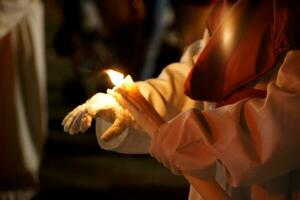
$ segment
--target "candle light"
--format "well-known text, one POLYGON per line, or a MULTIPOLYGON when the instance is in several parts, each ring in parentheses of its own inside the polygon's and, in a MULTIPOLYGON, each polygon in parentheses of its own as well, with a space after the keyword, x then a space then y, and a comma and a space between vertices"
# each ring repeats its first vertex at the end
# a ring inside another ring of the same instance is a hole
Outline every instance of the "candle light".
POLYGON ((115 86, 112 91, 108 89, 108 93, 117 93, 118 95, 115 94, 113 95, 120 104, 124 107, 129 110, 129 111, 138 122, 138 116, 135 116, 137 112, 142 113, 146 116, 147 119, 149 119, 149 124, 151 124, 151 132, 153 132, 152 129, 155 129, 159 127, 159 125, 163 123, 164 121, 157 112, 152 106, 143 96, 140 92, 138 88, 130 75, 128 75, 124 78, 120 72, 117 72, 113 70, 108 70, 106 71, 110 78, 112 82, 115 86), (129 103, 131 107, 134 107, 134 110, 133 110, 129 108, 129 103), (127 99, 125 103, 123 98, 127 99), (116 96, 118 96, 121 98, 116 98, 116 96))
POLYGON ((124 75, 121 73, 117 71, 110 69, 109 69, 105 71, 108 75, 115 87, 112 89, 117 90, 120 88, 124 91, 129 94, 129 96, 135 99, 138 98, 143 98, 143 97, 139 91, 132 78, 130 75, 127 75, 124 79, 124 75))
POLYGON ((121 85, 123 81, 124 77, 125 76, 121 73, 111 69, 109 69, 105 71, 107 73, 111 80, 114 85, 117 86, 121 85))

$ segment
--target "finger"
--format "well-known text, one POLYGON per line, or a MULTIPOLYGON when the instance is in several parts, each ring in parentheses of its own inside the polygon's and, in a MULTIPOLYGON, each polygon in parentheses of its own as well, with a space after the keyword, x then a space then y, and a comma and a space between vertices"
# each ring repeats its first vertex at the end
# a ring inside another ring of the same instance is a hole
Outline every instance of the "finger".
POLYGON ((101 139, 106 142, 119 135, 125 130, 127 126, 126 127, 126 123, 123 123, 125 122, 119 120, 115 120, 115 122, 113 123, 111 127, 110 127, 102 134, 101 139))
POLYGON ((72 115, 72 112, 73 114, 74 110, 77 110, 75 109, 73 110, 66 115, 63 120, 61 124, 62 125, 64 126, 68 120, 72 115))
POLYGON ((113 138, 121 134, 131 122, 132 120, 128 112, 120 107, 116 107, 114 110, 115 120, 110 128, 102 135, 101 139, 105 141, 108 141, 113 138))
POLYGON ((76 134, 80 132, 80 124, 83 117, 86 114, 85 111, 81 111, 83 112, 77 112, 79 113, 75 116, 73 121, 71 125, 70 124, 69 133, 72 135, 76 134))
POLYGON ((78 106, 65 117, 62 123, 63 127, 64 125, 64 130, 65 132, 69 132, 70 127, 73 122, 75 116, 80 112, 81 112, 81 111, 83 107, 81 104, 80 106, 78 106))
POLYGON ((73 111, 67 114, 64 118, 61 124, 63 127, 64 125, 64 131, 66 131, 70 125, 73 119, 74 115, 74 109, 73 111))
POLYGON ((80 105, 78 106, 66 115, 67 116, 63 119, 62 124, 63 125, 67 123, 68 119, 73 118, 76 113, 80 110, 82 109, 83 105, 80 105))
POLYGON ((71 114, 73 115, 68 115, 67 118, 66 116, 63 124, 64 128, 64 132, 69 132, 70 127, 73 122, 75 114, 71 114))
POLYGON ((72 128, 72 124, 73 124, 76 117, 82 112, 82 108, 84 107, 80 106, 78 108, 73 111, 68 115, 66 121, 65 119, 64 127, 64 131, 70 133, 70 129, 72 128))
POLYGON ((80 131, 83 133, 84 132, 91 126, 92 118, 90 115, 86 114, 82 119, 80 125, 80 131))

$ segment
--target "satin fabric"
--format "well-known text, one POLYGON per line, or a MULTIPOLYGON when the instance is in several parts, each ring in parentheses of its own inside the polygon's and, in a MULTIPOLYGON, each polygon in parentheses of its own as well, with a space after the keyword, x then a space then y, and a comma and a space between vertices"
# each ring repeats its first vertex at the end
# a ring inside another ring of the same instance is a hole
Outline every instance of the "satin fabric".
POLYGON ((278 61, 282 60, 285 54, 289 50, 294 50, 299 48, 300 41, 297 35, 300 31, 298 24, 300 23, 300 3, 292 0, 285 1, 277 0, 256 1, 250 0, 239 0, 235 4, 222 1, 217 2, 208 21, 208 26, 211 33, 211 38, 189 74, 185 83, 185 93, 194 99, 219 102, 223 105, 235 102, 242 98, 249 97, 264 97, 263 91, 256 91, 252 88, 259 77, 263 76, 266 72, 274 67, 278 61))
POLYGON ((287 55, 278 72, 274 72, 277 78, 265 85, 268 94, 266 98, 246 98, 234 104, 217 108, 207 108, 202 111, 194 109, 179 115, 175 118, 161 126, 159 130, 152 139, 150 153, 169 169, 178 174, 186 174, 205 180, 215 180, 219 163, 225 176, 223 180, 219 180, 225 187, 233 199, 299 199, 300 191, 300 159, 298 155, 300 139, 299 111, 300 107, 300 51, 291 51, 287 55))

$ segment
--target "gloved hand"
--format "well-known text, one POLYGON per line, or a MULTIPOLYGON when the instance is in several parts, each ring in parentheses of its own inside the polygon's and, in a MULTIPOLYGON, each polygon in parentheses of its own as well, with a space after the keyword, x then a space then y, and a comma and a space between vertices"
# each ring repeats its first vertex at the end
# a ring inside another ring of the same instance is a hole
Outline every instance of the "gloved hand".
POLYGON ((116 87, 112 90, 108 89, 107 93, 113 96, 116 100, 122 107, 127 109, 134 118, 136 121, 137 125, 141 128, 151 137, 165 121, 163 119, 152 106, 142 95, 136 85, 133 84, 129 86, 131 87, 126 87, 126 85, 121 85, 118 87, 116 87))
POLYGON ((96 117, 99 117, 109 122, 113 122, 110 128, 109 128, 102 134, 101 139, 105 141, 109 140, 113 137, 118 135, 124 131, 129 124, 133 125, 133 119, 127 110, 123 109, 116 101, 111 95, 103 93, 97 93, 92 97, 84 103, 78 106, 73 110, 67 114, 62 123, 65 132, 69 132, 71 135, 76 134, 80 132, 85 132, 91 125, 92 120, 96 117))

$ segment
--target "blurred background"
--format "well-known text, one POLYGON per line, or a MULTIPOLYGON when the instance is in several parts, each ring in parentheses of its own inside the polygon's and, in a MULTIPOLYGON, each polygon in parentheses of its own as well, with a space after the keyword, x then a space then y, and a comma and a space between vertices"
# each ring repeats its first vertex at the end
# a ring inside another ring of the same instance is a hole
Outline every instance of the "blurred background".
POLYGON ((44 0, 45 12, 46 48, 48 91, 49 125, 49 131, 47 140, 45 144, 40 176, 41 180, 40 191, 34 199, 62 199, 66 198, 79 199, 132 199, 187 199, 188 191, 188 183, 180 176, 173 175, 154 159, 147 155, 125 155, 104 151, 99 148, 94 133, 94 124, 87 133, 73 136, 64 133, 61 124, 63 117, 71 110, 97 92, 104 92, 111 84, 107 78, 99 72, 107 67, 114 66, 126 74, 130 74, 135 81, 157 76, 163 67, 170 63, 178 61, 186 46, 201 38, 205 25, 205 21, 208 11, 208 7, 204 1, 190 0, 181 1, 169 0, 44 0))

